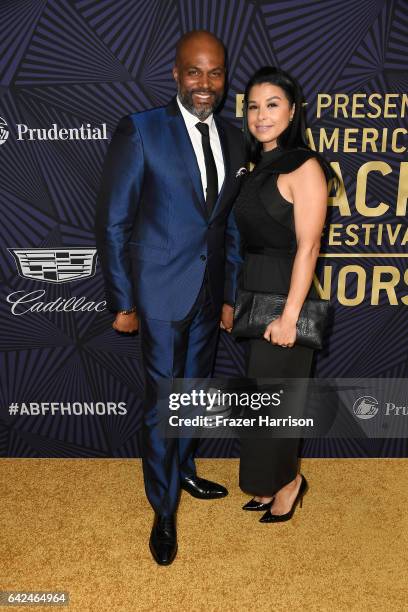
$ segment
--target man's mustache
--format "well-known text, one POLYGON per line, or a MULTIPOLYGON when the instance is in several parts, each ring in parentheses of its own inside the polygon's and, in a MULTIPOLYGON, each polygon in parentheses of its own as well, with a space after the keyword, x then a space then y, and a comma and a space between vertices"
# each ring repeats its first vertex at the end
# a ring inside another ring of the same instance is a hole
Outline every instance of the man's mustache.
POLYGON ((190 91, 191 94, 201 94, 205 95, 210 94, 214 96, 217 94, 214 91, 210 90, 197 90, 195 89, 190 91))

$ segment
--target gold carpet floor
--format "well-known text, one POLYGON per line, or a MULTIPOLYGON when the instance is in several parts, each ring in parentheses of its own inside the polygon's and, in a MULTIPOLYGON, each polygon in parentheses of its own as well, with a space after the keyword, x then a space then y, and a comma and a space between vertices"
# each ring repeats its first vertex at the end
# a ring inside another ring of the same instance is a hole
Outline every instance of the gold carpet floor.
POLYGON ((170 567, 158 567, 151 558, 148 542, 153 514, 144 495, 140 460, 2 459, 0 463, 0 518, 1 522, 0 573, 0 590, 69 591, 71 603, 66 607, 8 607, 9 610, 40 609, 86 612, 178 611, 255 611, 406 612, 408 608, 408 489, 406 460, 377 459, 363 460, 311 459, 302 461, 302 470, 311 485, 302 505, 289 523, 270 525, 258 523, 259 513, 242 512, 241 507, 248 499, 237 487, 238 460, 198 460, 199 475, 227 484, 231 494, 222 500, 200 501, 183 492, 178 514, 179 552, 175 561, 170 567))

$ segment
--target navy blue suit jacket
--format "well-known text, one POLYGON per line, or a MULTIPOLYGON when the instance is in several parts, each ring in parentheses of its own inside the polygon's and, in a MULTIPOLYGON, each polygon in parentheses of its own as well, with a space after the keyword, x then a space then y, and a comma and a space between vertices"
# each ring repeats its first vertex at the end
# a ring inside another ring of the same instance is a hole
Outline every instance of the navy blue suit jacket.
POLYGON ((219 118, 215 118, 224 158, 225 179, 216 204, 210 216, 206 208, 198 164, 182 115, 174 98, 168 106, 129 115, 120 121, 110 144, 102 174, 102 181, 97 204, 96 229, 97 248, 105 280, 107 307, 113 311, 129 308, 135 304, 139 313, 147 317, 166 321, 179 320, 187 315, 197 297, 207 266, 210 289, 215 305, 220 308, 224 301, 234 303, 239 269, 242 262, 239 243, 239 236, 231 208, 239 190, 240 179, 236 177, 237 170, 246 164, 241 131, 219 118))

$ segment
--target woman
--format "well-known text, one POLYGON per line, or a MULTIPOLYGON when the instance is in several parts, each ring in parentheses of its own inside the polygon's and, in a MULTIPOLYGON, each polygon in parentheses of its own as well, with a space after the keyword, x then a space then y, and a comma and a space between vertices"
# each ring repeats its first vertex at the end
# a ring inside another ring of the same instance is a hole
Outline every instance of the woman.
MULTIPOLYGON (((288 73, 273 67, 264 67, 255 73, 247 85, 244 100, 244 127, 251 161, 256 164, 254 170, 247 175, 234 209, 243 244, 244 260, 241 277, 241 287, 248 290, 284 294, 288 296, 282 315, 267 326, 263 338, 250 340, 247 368, 247 376, 253 378, 309 378, 313 354, 311 349, 296 344, 296 321, 306 297, 319 297, 312 284, 327 207, 328 179, 334 176, 328 163, 319 155, 310 150, 305 139, 305 125, 300 87, 288 73)), ((266 510, 260 522, 280 522, 289 520, 308 487, 306 479, 298 473, 298 454, 299 438, 249 438, 241 441, 240 487, 256 497, 244 506, 245 510, 266 510)))

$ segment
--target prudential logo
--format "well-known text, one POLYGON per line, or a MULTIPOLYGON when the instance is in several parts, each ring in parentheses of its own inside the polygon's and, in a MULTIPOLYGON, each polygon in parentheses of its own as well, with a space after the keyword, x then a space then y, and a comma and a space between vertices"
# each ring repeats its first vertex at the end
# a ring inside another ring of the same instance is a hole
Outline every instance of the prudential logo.
POLYGON ((364 420, 373 418, 377 414, 379 409, 378 402, 374 397, 368 396, 362 396, 355 401, 353 405, 353 411, 356 417, 364 420))
POLYGON ((0 145, 4 144, 8 138, 9 134, 7 123, 1 116, 0 119, 0 145))
MULTIPOLYGON (((28 124, 22 123, 18 123, 14 125, 16 130, 15 136, 17 141, 47 141, 100 140, 108 140, 107 124, 103 123, 95 125, 88 123, 82 124, 76 127, 67 127, 54 123, 46 127, 31 128, 28 124)), ((4 144, 8 138, 11 130, 12 135, 14 128, 10 129, 4 118, 0 117, 0 145, 4 144)))

